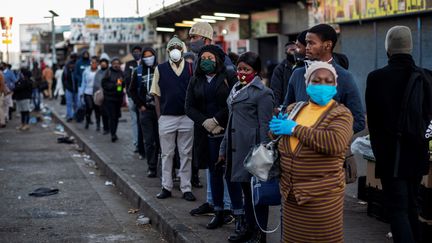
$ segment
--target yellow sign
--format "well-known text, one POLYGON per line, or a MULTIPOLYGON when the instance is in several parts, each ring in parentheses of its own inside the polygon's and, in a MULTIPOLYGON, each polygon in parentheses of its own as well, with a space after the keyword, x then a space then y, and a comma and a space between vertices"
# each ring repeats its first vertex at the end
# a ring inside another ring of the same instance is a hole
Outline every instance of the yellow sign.
POLYGON ((1 43, 6 44, 12 44, 12 40, 10 39, 6 39, 1 41, 3 42, 1 43))
POLYGON ((94 9, 88 9, 87 8, 85 17, 94 17, 99 18, 99 14, 98 10, 94 9))
POLYGON ((311 8, 314 19, 319 22, 333 23, 337 23, 383 17, 419 12, 432 11, 432 0, 316 0, 316 5, 311 8))

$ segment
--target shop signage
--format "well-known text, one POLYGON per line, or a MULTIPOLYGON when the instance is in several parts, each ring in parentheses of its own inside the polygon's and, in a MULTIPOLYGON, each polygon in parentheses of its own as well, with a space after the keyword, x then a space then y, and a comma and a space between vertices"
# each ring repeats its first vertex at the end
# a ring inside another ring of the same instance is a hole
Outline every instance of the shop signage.
POLYGON ((310 14, 313 19, 314 24, 323 22, 330 23, 339 23, 384 17, 394 16, 428 11, 432 11, 432 0, 350 0, 346 1, 334 0, 314 0, 309 9, 310 14))

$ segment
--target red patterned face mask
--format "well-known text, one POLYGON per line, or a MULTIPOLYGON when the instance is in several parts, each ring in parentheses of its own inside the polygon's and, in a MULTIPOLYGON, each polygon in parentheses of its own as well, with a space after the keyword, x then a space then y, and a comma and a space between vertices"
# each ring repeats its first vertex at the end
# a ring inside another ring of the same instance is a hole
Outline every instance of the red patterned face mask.
POLYGON ((256 74, 257 73, 245 74, 237 72, 237 76, 239 80, 242 84, 247 84, 251 82, 254 78, 256 74))

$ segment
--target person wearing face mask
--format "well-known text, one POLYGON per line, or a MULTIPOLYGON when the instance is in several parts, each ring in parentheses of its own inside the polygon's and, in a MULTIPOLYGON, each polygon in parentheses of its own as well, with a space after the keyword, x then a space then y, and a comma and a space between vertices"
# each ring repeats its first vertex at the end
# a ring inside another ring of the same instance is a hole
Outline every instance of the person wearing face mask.
MULTIPOLYGON (((82 75, 85 69, 89 66, 90 66, 90 55, 88 51, 89 50, 84 49, 81 53, 81 54, 80 58, 76 61, 76 65, 74 67, 73 77, 77 85, 77 87, 80 87, 82 82, 82 75)), ((81 106, 81 100, 78 98, 77 104, 77 108, 81 106)), ((78 93, 78 97, 83 94, 82 93, 78 93)))
MULTIPOLYGON (((99 64, 100 68, 99 69, 96 73, 94 78, 93 89, 93 94, 101 88, 101 84, 102 80, 105 76, 109 67, 109 57, 107 54, 103 53, 100 58, 99 64)), ((103 132, 104 135, 109 133, 109 128, 108 115, 104 109, 103 110, 101 106, 94 104, 95 113, 96 121, 96 131, 100 131, 100 118, 102 118, 103 132)))
POLYGON ((141 135, 138 134, 142 132, 139 130, 139 122, 137 118, 137 114, 138 110, 132 98, 131 99, 131 94, 129 90, 130 85, 134 71, 138 66, 141 62, 142 48, 139 46, 133 46, 131 55, 132 53, 133 60, 127 61, 124 68, 125 86, 126 92, 128 100, 128 107, 131 118, 132 138, 133 138, 134 152, 139 153, 142 157, 144 154, 144 146, 142 141, 143 139, 141 135))
MULTIPOLYGON (((211 25, 209 23, 205 22, 198 22, 193 25, 189 31, 190 43, 190 47, 191 51, 197 55, 200 51, 202 47, 207 45, 211 45, 213 37, 213 29, 211 25)), ((232 63, 230 58, 225 54, 224 63, 225 66, 228 71, 235 71, 235 65, 232 63)), ((196 67, 196 61, 194 65, 194 71, 196 67)))
POLYGON ((180 167, 178 173, 180 180, 180 188, 183 194, 183 198, 188 201, 195 201, 196 199, 191 190, 191 171, 193 136, 193 121, 186 116, 185 111, 185 102, 187 86, 192 75, 192 65, 184 61, 182 57, 184 44, 177 36, 173 36, 167 44, 167 51, 169 56, 169 60, 157 66, 154 72, 153 80, 150 93, 155 97, 155 104, 157 116, 159 117, 159 136, 161 148, 162 168, 162 190, 157 196, 158 199, 163 199, 171 197, 171 192, 173 188, 173 178, 172 174, 173 166, 173 158, 175 153, 176 141, 177 143, 180 160, 180 167))
POLYGON ((277 65, 271 77, 270 83, 269 87, 273 90, 275 97, 275 109, 281 105, 286 94, 289 79, 292 73, 293 67, 295 64, 295 51, 297 47, 294 42, 289 42, 285 44, 286 58, 281 63, 277 65))
MULTIPOLYGON (((237 65, 238 81, 233 87, 228 97, 227 102, 229 113, 228 124, 220 148, 218 162, 226 164, 226 177, 234 215, 236 223, 235 230, 235 234, 227 238, 231 242, 266 242, 266 235, 262 234, 255 220, 252 204, 252 197, 250 185, 251 174, 244 167, 243 162, 251 147, 257 144, 269 141, 268 132, 268 124, 271 119, 274 105, 274 96, 272 90, 266 87, 263 83, 259 75, 261 71, 261 61, 258 55, 253 52, 246 52, 240 56, 237 65)), ((267 228, 268 214, 268 206, 259 205, 255 207, 256 216, 261 227, 267 228)))
MULTIPOLYGON (((213 45, 207 45, 202 48, 200 53, 196 71, 189 84, 187 93, 185 109, 187 114, 194 122, 194 146, 193 148, 194 158, 201 163, 208 163, 202 167, 208 167, 210 174, 210 185, 213 201, 215 215, 206 227, 209 229, 214 229, 220 227, 225 223, 224 206, 224 168, 222 163, 217 164, 219 150, 228 118, 228 110, 226 100, 233 85, 238 81, 235 76, 231 77, 227 74, 223 61, 225 55, 221 49, 213 45)), ((230 216, 230 206, 227 210, 230 216)))
MULTIPOLYGON (((203 47, 211 44, 213 37, 214 32, 212 27, 209 23, 205 22, 198 22, 193 25, 189 31, 190 43, 190 48, 192 52, 196 55, 198 55, 203 47)), ((212 206, 213 200, 210 186, 207 186, 207 199, 205 203, 196 208, 191 210, 190 215, 205 215, 215 213, 212 206)), ((193 157, 192 178, 192 186, 198 188, 204 187, 203 186, 200 181, 199 174, 199 169, 206 169, 199 165, 209 163, 206 161, 197 161, 197 158, 193 157)), ((236 67, 228 56, 224 52, 224 57, 223 62, 225 66, 226 71, 229 77, 236 77, 236 67)), ((226 205, 230 204, 229 199, 228 193, 229 192, 225 191, 224 201, 226 205)), ((210 172, 207 169, 207 185, 210 185, 210 172)), ((197 63, 198 57, 196 57, 193 66, 193 70, 197 70, 197 63)), ((222 53, 224 51, 221 49, 222 53)))
POLYGON ((118 125, 119 118, 121 117, 121 106, 123 101, 124 89, 125 86, 123 73, 121 69, 121 62, 119 58, 113 58, 111 61, 111 66, 102 80, 101 85, 103 92, 104 99, 103 100, 103 106, 105 111, 108 115, 109 125, 111 136, 111 141, 115 143, 118 139, 116 134, 118 125))
POLYGON ((154 98, 150 93, 150 88, 152 84, 154 73, 157 64, 156 51, 152 48, 145 48, 141 56, 141 63, 135 70, 129 88, 129 92, 138 111, 138 119, 144 141, 145 153, 148 165, 147 177, 154 178, 157 176, 157 166, 159 151, 159 143, 158 124, 154 98))
MULTIPOLYGON (((278 145, 278 150, 280 154, 280 190, 282 194, 282 242, 343 242, 343 211, 345 182, 343 165, 345 154, 348 148, 352 135, 353 117, 349 109, 333 99, 337 92, 337 87, 340 83, 335 68, 327 62, 314 62, 307 70, 304 76, 306 85, 306 91, 310 98, 308 102, 304 104, 293 120, 287 119, 287 115, 281 115, 272 119, 270 123, 270 129, 273 134, 283 136, 278 145)), ((289 114, 294 106, 293 104, 286 109, 289 114)))

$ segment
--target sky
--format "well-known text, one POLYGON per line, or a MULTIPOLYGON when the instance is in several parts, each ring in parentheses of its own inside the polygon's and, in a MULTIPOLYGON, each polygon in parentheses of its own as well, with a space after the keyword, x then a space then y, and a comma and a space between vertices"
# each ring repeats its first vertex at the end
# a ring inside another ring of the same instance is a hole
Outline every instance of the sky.
MULTIPOLYGON (((9 45, 9 52, 19 52, 19 24, 40 23, 50 23, 51 19, 45 18, 44 17, 52 15, 47 11, 52 10, 60 16, 55 18, 55 25, 70 25, 70 19, 76 17, 84 17, 86 9, 90 8, 90 0, 0 0, 0 17, 13 17, 12 32, 12 45, 9 45)), ((136 10, 136 0, 94 0, 94 8, 98 10, 101 18, 104 12, 105 17, 137 17, 136 10)), ((154 9, 161 5, 162 0, 138 0, 139 4, 139 12, 141 16, 148 14, 152 8, 154 9)), ((6 46, 0 42, 0 50, 5 52, 6 46)), ((165 2, 176 2, 176 0, 165 0, 165 2)))

